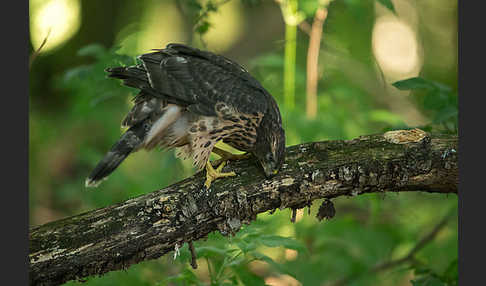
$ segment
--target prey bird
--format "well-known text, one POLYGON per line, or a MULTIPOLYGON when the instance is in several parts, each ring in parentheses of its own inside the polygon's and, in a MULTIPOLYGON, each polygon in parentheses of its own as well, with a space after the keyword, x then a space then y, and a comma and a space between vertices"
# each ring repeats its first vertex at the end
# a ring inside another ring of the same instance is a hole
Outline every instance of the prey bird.
POLYGON ((139 93, 134 98, 134 105, 122 122, 122 127, 129 128, 112 147, 94 169, 85 182, 87 188, 96 186, 110 175, 130 153, 143 149, 150 150, 156 147, 164 149, 178 148, 177 156, 185 158, 192 158, 194 166, 200 169, 206 168, 206 180, 204 184, 207 190, 215 179, 222 177, 235 176, 234 172, 223 173, 222 169, 227 160, 240 158, 239 156, 215 147, 216 142, 221 141, 239 150, 255 156, 267 177, 277 174, 283 163, 285 155, 285 135, 278 106, 274 98, 240 65, 222 56, 180 44, 168 44, 165 49, 157 49, 138 57, 138 65, 108 68, 105 70, 111 78, 121 79, 124 85, 140 89, 139 93), (208 160, 211 152, 221 156, 221 163, 215 170, 208 160))

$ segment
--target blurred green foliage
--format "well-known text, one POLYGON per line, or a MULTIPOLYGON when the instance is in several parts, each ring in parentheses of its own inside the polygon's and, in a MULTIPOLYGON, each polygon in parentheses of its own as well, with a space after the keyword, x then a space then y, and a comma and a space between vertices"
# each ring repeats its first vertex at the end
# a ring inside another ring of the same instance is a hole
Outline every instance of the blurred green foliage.
POLYGON ((433 126, 439 125, 438 128, 442 131, 447 131, 456 135, 458 131, 458 106, 457 91, 453 91, 451 87, 435 81, 428 80, 418 77, 407 79, 393 83, 394 86, 401 90, 413 90, 419 93, 415 95, 417 98, 418 104, 428 115, 432 120, 429 129, 433 126))
POLYGON ((385 7, 389 9, 395 13, 396 13, 395 8, 392 1, 390 0, 378 0, 378 2, 385 6, 385 7))
MULTIPOLYGON (((299 212, 296 224, 290 224, 291 213, 287 209, 259 215, 255 221, 232 237, 224 237, 217 233, 210 234, 207 240, 194 242, 199 268, 195 271, 188 265, 191 257, 187 245, 182 246, 176 259, 170 253, 157 260, 140 263, 122 271, 111 272, 101 277, 90 277, 84 285, 266 285, 323 285, 347 278, 347 285, 457 285, 457 216, 411 260, 385 271, 372 271, 374 265, 404 257, 446 214, 457 209, 457 197, 423 193, 377 194, 335 199, 336 217, 319 223, 315 217, 320 202, 315 202, 310 209, 299 212)), ((176 5, 190 31, 187 43, 204 48, 204 37, 209 30, 218 28, 208 15, 220 13, 220 7, 230 1, 127 1, 86 1, 82 2, 82 24, 80 32, 63 46, 48 54, 39 54, 30 72, 29 123, 29 195, 31 226, 113 204, 166 186, 194 173, 191 163, 176 159, 173 152, 138 152, 131 155, 97 190, 84 190, 84 179, 102 156, 121 135, 120 121, 129 109, 136 90, 121 85, 119 81, 105 78, 105 67, 134 64, 137 59, 119 52, 120 43, 128 37, 133 45, 140 32, 128 33, 126 27, 138 29, 136 24, 143 13, 160 5, 176 5), (96 11, 109 11, 110 18, 96 11)), ((457 66, 449 66, 445 69, 433 60, 438 56, 428 54, 432 42, 424 40, 423 68, 420 75, 387 81, 377 66, 371 45, 373 28, 377 15, 389 12, 399 18, 408 19, 403 6, 405 1, 340 0, 328 1, 328 16, 325 23, 319 60, 318 117, 310 121, 305 114, 307 34, 298 29, 295 64, 295 109, 284 105, 284 23, 279 5, 272 1, 254 1, 246 0, 241 11, 253 29, 271 25, 268 18, 278 22, 279 31, 268 30, 265 41, 254 39, 254 30, 248 27, 242 39, 226 52, 238 59, 278 101, 284 122, 288 145, 321 140, 350 139, 364 134, 379 133, 389 129, 420 127, 428 131, 457 133, 457 66), (257 13, 259 9, 267 11, 255 19, 250 13, 257 13), (392 107, 396 101, 403 103, 403 110, 392 107), (414 114, 419 114, 422 120, 414 120, 414 114), (406 124, 419 121, 417 125, 406 124)), ((309 24, 319 1, 299 0, 298 6, 309 24)), ((438 18, 448 5, 435 3, 443 10, 415 8, 421 19, 438 18)), ((448 13, 452 31, 458 20, 453 10, 448 13)), ((77 282, 70 282, 66 285, 82 285, 77 282)), ((169 25, 158 29, 172 29, 169 25)), ((448 53, 445 49, 434 53, 448 53)), ((133 46, 124 46, 125 52, 133 46)))

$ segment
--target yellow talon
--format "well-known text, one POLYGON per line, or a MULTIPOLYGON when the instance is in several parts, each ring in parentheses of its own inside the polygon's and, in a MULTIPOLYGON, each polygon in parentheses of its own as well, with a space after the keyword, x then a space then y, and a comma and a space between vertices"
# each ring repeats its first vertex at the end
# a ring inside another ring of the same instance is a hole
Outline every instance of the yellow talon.
POLYGON ((224 166, 225 166, 226 162, 224 161, 218 166, 216 170, 213 167, 209 161, 206 164, 206 180, 204 184, 204 185, 208 191, 211 184, 214 180, 215 180, 219 178, 232 176, 236 176, 236 173, 232 171, 231 172, 223 173, 221 171, 224 166))

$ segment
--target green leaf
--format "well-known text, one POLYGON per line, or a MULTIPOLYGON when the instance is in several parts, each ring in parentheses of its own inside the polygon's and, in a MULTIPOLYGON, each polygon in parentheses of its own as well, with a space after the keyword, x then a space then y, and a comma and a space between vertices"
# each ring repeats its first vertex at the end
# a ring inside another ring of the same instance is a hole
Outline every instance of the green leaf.
POLYGON ((82 65, 81 66, 75 67, 66 71, 63 78, 64 82, 67 83, 72 80, 75 79, 79 80, 81 78, 85 78, 89 76, 92 71, 92 66, 82 65))
POLYGON ((197 25, 196 30, 196 32, 202 35, 206 33, 209 29, 211 25, 210 24, 208 21, 202 21, 201 23, 197 25))
POLYGON ((181 282, 183 283, 178 285, 201 285, 201 283, 198 278, 192 271, 187 268, 185 268, 180 274, 175 276, 171 276, 166 279, 166 282, 181 282))
POLYGON ((458 259, 456 258, 451 262, 445 271, 443 275, 442 275, 444 279, 456 285, 458 280, 458 259))
POLYGON ((413 280, 411 280, 412 285, 415 286, 447 286, 447 284, 443 282, 439 279, 436 277, 429 275, 427 276, 421 277, 417 279, 413 280))
POLYGON ((241 240, 243 241, 236 242, 236 245, 240 248, 243 253, 247 253, 248 252, 256 249, 257 245, 253 242, 250 240, 251 241, 247 241, 241 240))
POLYGON ((424 266, 419 265, 415 265, 415 266, 411 268, 414 268, 414 273, 416 276, 425 275, 429 275, 431 272, 432 271, 428 268, 424 266))
POLYGON ((233 258, 229 260, 232 262, 227 263, 227 266, 233 267, 235 266, 242 265, 245 261, 246 263, 246 259, 243 257, 239 257, 241 258, 233 258))
POLYGON ((77 55, 80 56, 95 56, 93 57, 100 58, 106 51, 106 50, 102 45, 98 44, 91 44, 89 45, 84 47, 79 50, 78 49, 77 55))
POLYGON ((218 6, 213 3, 214 2, 208 1, 206 5, 206 10, 209 12, 216 12, 218 8, 218 6))
POLYGON ((451 106, 447 106, 439 111, 436 115, 433 120, 433 123, 437 124, 440 123, 444 122, 451 119, 456 119, 458 116, 458 111, 457 107, 451 106))
POLYGON ((283 264, 280 264, 276 262, 271 258, 266 255, 256 251, 252 251, 254 252, 250 252, 250 256, 251 255, 256 258, 255 259, 263 261, 267 263, 279 272, 282 273, 287 274, 295 278, 296 278, 294 273, 290 272, 283 264))
POLYGON ((186 2, 188 7, 191 9, 198 11, 202 9, 203 8, 200 3, 196 0, 191 0, 186 2))
POLYGON ((391 0, 378 0, 378 2, 382 4, 384 6, 390 10, 395 14, 396 14, 396 11, 393 4, 391 0))
POLYGON ((225 256, 227 252, 225 249, 221 248, 214 247, 210 246, 203 246, 201 247, 196 247, 195 250, 199 258, 200 257, 207 257, 209 258, 219 256, 223 257, 225 256))
POLYGON ((264 286, 265 282, 263 278, 253 273, 246 269, 241 267, 236 267, 238 268, 233 268, 243 285, 260 285, 264 286))
POLYGON ((449 265, 445 271, 443 275, 439 275, 433 271, 426 265, 413 265, 412 267, 414 270, 415 279, 411 281, 413 286, 448 286, 457 285, 457 259, 454 259, 449 265))
POLYGON ((446 96, 434 90, 429 92, 424 96, 423 101, 423 107, 430 110, 439 110, 445 107, 447 103, 446 96))
POLYGON ((392 85, 401 90, 415 90, 419 89, 432 90, 436 90, 447 93, 451 92, 451 88, 441 83, 429 80, 419 77, 414 77, 412 78, 411 78, 395 82, 392 85))
POLYGON ((300 242, 294 239, 289 237, 285 237, 274 235, 264 235, 260 237, 259 236, 258 241, 264 245, 270 247, 278 247, 283 246, 283 247, 299 251, 300 252, 306 252, 307 250, 305 246, 300 242))
POLYGON ((415 78, 411 78, 395 82, 392 85, 401 90, 407 90, 426 89, 431 90, 435 89, 435 87, 431 82, 419 77, 413 77, 415 78))

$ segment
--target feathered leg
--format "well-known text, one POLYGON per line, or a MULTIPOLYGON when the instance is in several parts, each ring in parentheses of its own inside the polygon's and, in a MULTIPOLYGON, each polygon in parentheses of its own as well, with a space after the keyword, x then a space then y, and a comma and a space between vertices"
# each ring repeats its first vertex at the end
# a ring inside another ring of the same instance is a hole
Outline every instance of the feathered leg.
POLYGON ((230 152, 224 150, 217 147, 213 147, 212 152, 216 154, 221 157, 221 158, 212 162, 213 165, 216 166, 224 162, 231 160, 239 160, 244 159, 250 157, 250 155, 249 153, 239 154, 234 154, 230 152))

